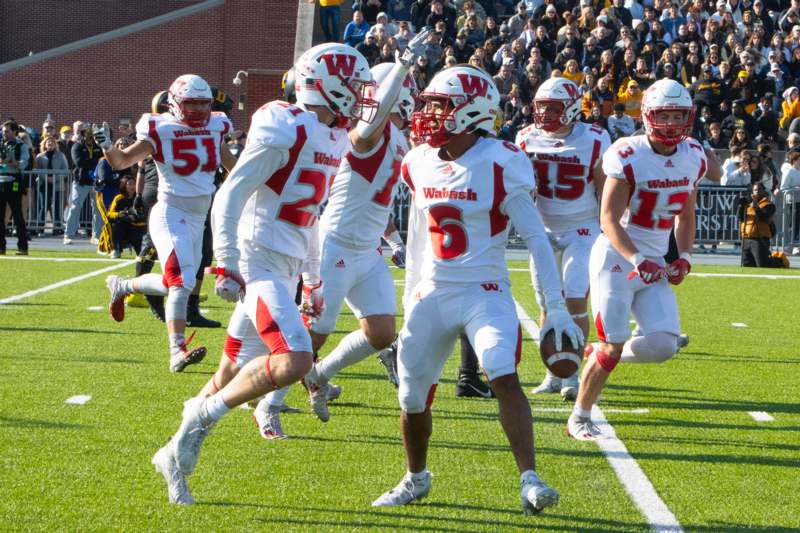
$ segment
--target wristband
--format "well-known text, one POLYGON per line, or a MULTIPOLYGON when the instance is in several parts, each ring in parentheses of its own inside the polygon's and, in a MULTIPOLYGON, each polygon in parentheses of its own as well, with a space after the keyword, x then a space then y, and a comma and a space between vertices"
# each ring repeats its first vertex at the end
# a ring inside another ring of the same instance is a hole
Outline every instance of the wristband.
POLYGON ((400 249, 404 246, 403 242, 398 230, 394 230, 390 235, 388 235, 385 239, 390 246, 393 251, 400 249))
POLYGON ((636 267, 640 264, 646 259, 645 256, 638 252, 629 257, 629 262, 633 264, 634 267, 636 267))
POLYGON ((692 256, 690 252, 681 252, 679 256, 680 259, 683 259, 690 263, 691 263, 692 256))

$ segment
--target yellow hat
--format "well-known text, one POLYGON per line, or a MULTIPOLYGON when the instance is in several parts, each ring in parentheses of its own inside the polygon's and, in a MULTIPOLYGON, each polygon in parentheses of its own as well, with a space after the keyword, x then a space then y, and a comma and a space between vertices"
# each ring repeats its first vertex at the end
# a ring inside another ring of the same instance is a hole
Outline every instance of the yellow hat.
POLYGON ((748 77, 748 73, 746 71, 742 70, 738 72, 738 77, 741 78, 746 78, 748 77))
POLYGON ((62 134, 66 132, 71 132, 72 130, 71 126, 65 125, 59 129, 59 132, 62 134))

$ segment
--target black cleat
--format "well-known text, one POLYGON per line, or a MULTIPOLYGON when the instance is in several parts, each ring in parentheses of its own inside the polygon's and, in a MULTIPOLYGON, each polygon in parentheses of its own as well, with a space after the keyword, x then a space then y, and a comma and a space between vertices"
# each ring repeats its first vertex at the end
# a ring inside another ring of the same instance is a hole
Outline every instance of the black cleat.
POLYGON ((189 310, 187 314, 187 325, 192 327, 205 328, 217 328, 221 327, 221 323, 218 321, 212 320, 205 317, 200 314, 199 310, 189 310))
POLYGON ((456 388, 456 397, 495 398, 495 394, 491 387, 481 379, 479 373, 463 373, 459 372, 456 388))

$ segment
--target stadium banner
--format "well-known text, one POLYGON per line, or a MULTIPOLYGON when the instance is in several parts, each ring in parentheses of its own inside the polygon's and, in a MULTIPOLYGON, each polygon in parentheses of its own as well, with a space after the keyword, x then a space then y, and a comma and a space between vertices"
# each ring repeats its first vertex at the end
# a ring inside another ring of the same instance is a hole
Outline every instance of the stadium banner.
POLYGON ((749 193, 746 187, 726 187, 699 185, 695 210, 696 216, 696 243, 701 244, 736 243, 740 241, 739 224, 736 215, 739 198, 749 193))

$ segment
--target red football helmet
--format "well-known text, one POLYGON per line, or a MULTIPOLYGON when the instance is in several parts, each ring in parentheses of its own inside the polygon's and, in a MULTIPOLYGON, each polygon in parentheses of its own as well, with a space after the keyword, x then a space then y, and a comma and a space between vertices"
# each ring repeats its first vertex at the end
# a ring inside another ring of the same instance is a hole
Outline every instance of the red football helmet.
POLYGON ((168 102, 169 110, 176 119, 192 128, 201 128, 206 126, 210 118, 213 97, 211 89, 205 80, 199 76, 191 74, 179 76, 172 84, 168 91, 168 102), (186 104, 197 104, 188 109, 186 104))
POLYGON ((675 146, 690 135, 694 122, 695 110, 689 92, 679 83, 670 79, 663 79, 657 81, 646 90, 642 99, 641 113, 645 131, 648 138, 668 146, 675 146), (664 111, 682 111, 682 120, 678 121, 658 122, 658 113, 664 111))

